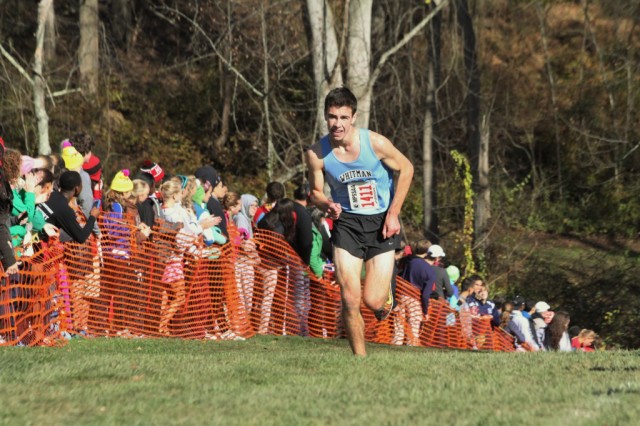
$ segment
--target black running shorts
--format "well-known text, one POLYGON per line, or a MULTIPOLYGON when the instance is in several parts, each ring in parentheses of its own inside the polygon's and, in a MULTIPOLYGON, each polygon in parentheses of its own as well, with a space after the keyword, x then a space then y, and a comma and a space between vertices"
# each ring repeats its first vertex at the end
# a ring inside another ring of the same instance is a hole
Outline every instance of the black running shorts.
POLYGON ((364 215, 342 212, 338 220, 335 221, 331 236, 334 246, 344 249, 354 256, 362 259, 366 261, 374 257, 379 254, 396 250, 400 244, 400 235, 397 234, 387 239, 383 239, 382 232, 386 216, 386 212, 373 215, 364 215))

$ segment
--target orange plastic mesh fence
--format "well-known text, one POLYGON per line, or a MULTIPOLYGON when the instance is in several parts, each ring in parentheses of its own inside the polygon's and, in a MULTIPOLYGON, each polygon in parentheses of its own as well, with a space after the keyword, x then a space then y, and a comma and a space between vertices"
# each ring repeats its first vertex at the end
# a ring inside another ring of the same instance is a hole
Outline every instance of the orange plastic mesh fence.
MULTIPOLYGON (((6 345, 24 344, 29 345, 50 344, 65 331, 101 336, 154 337, 170 336, 179 338, 224 340, 248 338, 256 334, 297 335, 325 338, 345 337, 340 312, 340 291, 330 272, 319 278, 303 265, 296 253, 279 235, 266 231, 258 231, 252 240, 243 241, 234 227, 230 226, 230 244, 207 247, 200 238, 167 224, 157 224, 149 240, 139 242, 134 219, 127 217, 116 220, 105 215, 100 222, 103 237, 84 243, 51 244, 26 262, 18 279, 3 279, 0 309, 0 335, 6 345)), ((398 277, 396 294, 398 306, 387 320, 378 322, 364 306, 365 336, 368 341, 387 344, 498 351, 514 351, 513 339, 501 330, 492 327, 488 319, 475 317, 453 310, 445 302, 431 301, 426 322, 422 313, 419 290, 398 277)))

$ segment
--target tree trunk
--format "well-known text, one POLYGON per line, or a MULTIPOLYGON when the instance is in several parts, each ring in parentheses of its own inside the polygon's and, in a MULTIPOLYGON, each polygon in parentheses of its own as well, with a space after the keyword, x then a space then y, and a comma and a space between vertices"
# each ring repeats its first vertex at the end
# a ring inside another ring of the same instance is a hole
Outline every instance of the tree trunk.
POLYGON ((480 248, 480 253, 484 253, 486 247, 486 243, 488 228, 488 223, 491 216, 490 191, 489 178, 489 153, 490 133, 489 114, 484 117, 482 124, 478 166, 478 185, 475 215, 475 233, 476 239, 480 248))
POLYGON ((37 120, 39 146, 38 151, 40 155, 47 155, 51 153, 48 130, 48 122, 49 118, 46 110, 45 97, 46 84, 43 75, 43 57, 46 22, 51 9, 53 8, 53 0, 41 0, 38 9, 38 25, 36 35, 36 47, 34 55, 34 61, 33 70, 34 74, 33 85, 34 107, 37 120))
MULTIPOLYGON (((223 100, 223 104, 220 128, 220 133, 214 141, 214 155, 218 155, 226 144, 229 134, 231 113, 233 86, 234 79, 227 67, 223 67, 221 82, 222 83, 221 92, 223 100)), ((225 55, 230 63, 232 62, 232 51, 231 47, 233 39, 232 36, 233 34, 231 2, 227 2, 227 27, 228 33, 225 48, 225 55)))
POLYGON ((81 86, 86 94, 92 95, 97 92, 99 71, 99 28, 98 5, 98 0, 80 0, 80 43, 78 52, 81 86))
MULTIPOLYGON (((466 104, 467 108, 467 126, 469 149, 474 185, 474 191, 477 196, 476 201, 476 217, 489 218, 489 212, 480 210, 490 207, 483 202, 478 202, 481 189, 480 179, 481 159, 480 114, 480 72, 477 65, 476 39, 472 21, 468 7, 467 0, 456 0, 456 9, 458 22, 463 33, 464 53, 464 60, 467 82, 466 104)), ((478 238, 478 232, 482 233, 486 223, 480 224, 476 223, 474 229, 476 241, 478 238)), ((489 155, 482 152, 482 156, 489 155)), ((486 145, 488 149, 488 140, 486 145)))
POLYGON ((358 114, 356 122, 356 126, 363 128, 368 128, 371 109, 371 91, 369 87, 369 81, 371 73, 371 32, 372 0, 351 0, 349 10, 348 66, 347 73, 347 84, 358 99, 358 114))
POLYGON ((326 134, 328 130, 324 116, 324 99, 330 88, 342 85, 342 71, 338 61, 340 48, 336 34, 334 18, 331 8, 327 1, 307 0, 306 4, 308 13, 311 38, 311 46, 314 81, 316 92, 316 122, 314 138, 318 135, 326 134))
POLYGON ((428 46, 428 52, 427 77, 428 81, 426 97, 427 101, 423 131, 423 209, 424 213, 423 232, 424 236, 437 242, 438 230, 437 197, 435 159, 435 123, 437 116, 437 107, 436 90, 440 83, 440 59, 441 37, 441 14, 437 13, 430 23, 430 42, 428 46))
POLYGON ((47 11, 44 22, 44 57, 46 62, 52 62, 55 58, 56 39, 55 24, 55 10, 52 2, 51 6, 47 8, 47 11))
POLYGON ((131 31, 133 24, 133 6, 131 0, 112 0, 110 3, 110 13, 114 38, 121 45, 127 47, 129 46, 131 31))

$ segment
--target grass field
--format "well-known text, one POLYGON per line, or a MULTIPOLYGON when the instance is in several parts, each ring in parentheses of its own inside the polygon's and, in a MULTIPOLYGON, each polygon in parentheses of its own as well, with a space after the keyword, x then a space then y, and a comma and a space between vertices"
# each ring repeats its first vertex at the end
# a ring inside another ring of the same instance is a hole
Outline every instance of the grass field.
POLYGON ((320 340, 290 337, 257 337, 239 342, 102 339, 75 340, 60 348, 0 348, 0 424, 225 424, 232 425, 377 424, 483 424, 608 425, 640 423, 640 351, 603 352, 592 354, 516 354, 480 353, 369 345, 369 358, 353 359, 345 340, 320 340))

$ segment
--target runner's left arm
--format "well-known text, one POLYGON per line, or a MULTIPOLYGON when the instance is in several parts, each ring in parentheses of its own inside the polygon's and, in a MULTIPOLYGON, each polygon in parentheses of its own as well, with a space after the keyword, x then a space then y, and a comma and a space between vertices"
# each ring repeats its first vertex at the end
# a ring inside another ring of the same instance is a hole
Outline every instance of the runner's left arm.
POLYGON ((399 215, 402 205, 408 193, 413 176, 414 170, 413 166, 409 159, 403 154, 385 137, 374 132, 370 132, 370 138, 374 151, 380 160, 389 168, 398 173, 398 178, 395 193, 388 210, 383 231, 384 239, 400 233, 399 215))

